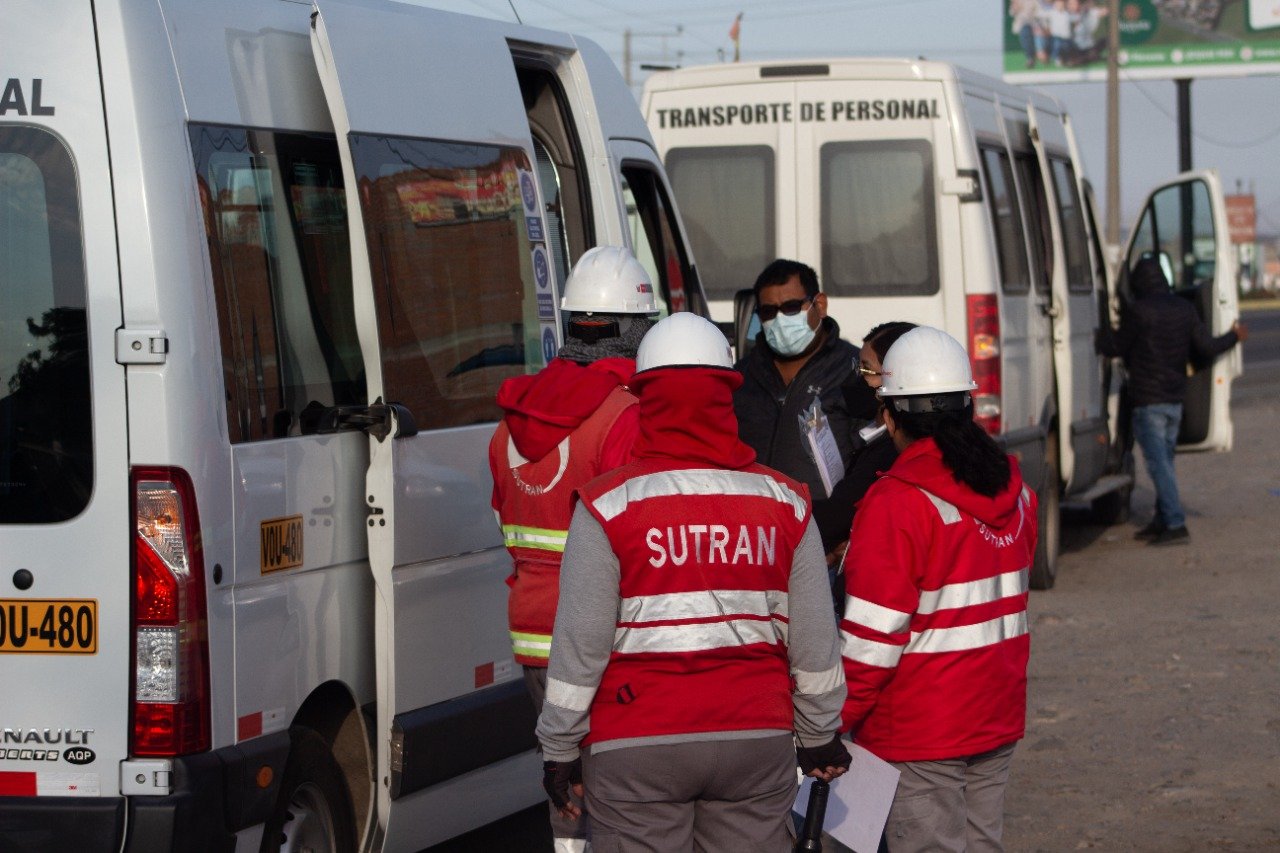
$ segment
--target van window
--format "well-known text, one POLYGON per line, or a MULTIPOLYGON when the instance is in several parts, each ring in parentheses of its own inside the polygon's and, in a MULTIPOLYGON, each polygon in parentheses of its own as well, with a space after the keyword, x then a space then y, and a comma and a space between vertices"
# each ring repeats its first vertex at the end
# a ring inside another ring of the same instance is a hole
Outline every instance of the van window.
MULTIPOLYGON (((373 277, 384 386, 389 401, 407 405, 420 429, 437 429, 499 420, 501 413, 493 398, 503 380, 543 367, 531 246, 524 229, 519 174, 531 168, 523 149, 464 143, 352 134, 351 141, 373 277)), ((548 286, 549 268, 540 272, 548 286)))
POLYGON ((311 433, 321 410, 334 405, 360 405, 367 401, 361 353, 354 320, 349 237, 341 167, 335 137, 191 124, 190 131, 209 248, 219 325, 229 436, 233 443, 311 433))
POLYGON ((1053 259, 1051 229, 1047 199, 1038 161, 1031 154, 1017 157, 1016 164, 1017 179, 1020 183, 1026 218, 1025 227, 1032 249, 1032 279, 1037 292, 1046 293, 1050 291, 1053 274, 1053 259))
POLYGON ((896 140, 890 141, 827 143, 821 147, 819 180, 822 196, 822 259, 824 291, 833 296, 907 296, 935 294, 939 289, 932 147, 926 140, 896 140))
POLYGON ((1189 290, 1211 281, 1215 273, 1217 240, 1209 191, 1204 181, 1194 180, 1163 188, 1154 195, 1139 223, 1127 263, 1130 271, 1143 252, 1158 253, 1174 290, 1189 290))
POLYGON ((1012 175, 1012 167, 1007 153, 993 149, 982 149, 983 164, 988 186, 988 205, 995 232, 1001 281, 1004 292, 1011 294, 1024 294, 1031 288, 1024 232, 1012 175))
POLYGON ((769 146, 754 146, 691 148, 672 148, 666 155, 666 170, 680 208, 707 298, 713 300, 732 300, 738 290, 752 287, 758 275, 776 256, 775 199, 775 154, 769 146))
POLYGON ((88 505, 93 485, 93 422, 91 408, 85 282, 76 173, 69 153, 54 135, 32 127, 0 126, 0 523, 52 523, 77 516, 88 505))
POLYGON ((657 297, 662 317, 670 312, 691 310, 689 292, 685 285, 691 281, 691 273, 677 236, 679 232, 671 205, 656 173, 646 166, 630 163, 622 166, 622 186, 632 244, 638 259, 658 286, 657 297))
POLYGON ((1051 158, 1050 163, 1053 176, 1063 237, 1069 291, 1087 293, 1093 289, 1092 273, 1089 256, 1088 239, 1074 170, 1068 162, 1051 158))

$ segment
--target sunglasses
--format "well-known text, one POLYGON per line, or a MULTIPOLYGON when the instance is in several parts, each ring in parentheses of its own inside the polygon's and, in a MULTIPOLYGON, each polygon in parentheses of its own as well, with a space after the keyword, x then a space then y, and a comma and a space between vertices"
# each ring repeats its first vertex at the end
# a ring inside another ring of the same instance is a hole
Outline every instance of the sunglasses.
POLYGON ((877 377, 881 377, 884 375, 881 371, 875 370, 864 365, 859 365, 857 369, 860 374, 864 376, 877 377))
POLYGON ((808 297, 803 299, 796 299, 788 300, 779 304, 759 304, 756 308, 756 313, 762 322, 773 320, 780 312, 788 316, 794 316, 813 302, 813 298, 808 297))

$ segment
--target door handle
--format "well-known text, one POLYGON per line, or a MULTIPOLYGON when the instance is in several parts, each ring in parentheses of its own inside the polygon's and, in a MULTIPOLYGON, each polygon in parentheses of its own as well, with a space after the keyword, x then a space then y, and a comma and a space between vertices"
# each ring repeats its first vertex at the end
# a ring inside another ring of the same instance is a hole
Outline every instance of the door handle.
POLYGON ((360 430, 382 442, 389 436, 396 438, 406 438, 417 434, 416 422, 408 407, 398 403, 383 403, 380 398, 369 406, 336 406, 327 408, 321 413, 315 429, 316 433, 333 433, 351 430, 360 430))

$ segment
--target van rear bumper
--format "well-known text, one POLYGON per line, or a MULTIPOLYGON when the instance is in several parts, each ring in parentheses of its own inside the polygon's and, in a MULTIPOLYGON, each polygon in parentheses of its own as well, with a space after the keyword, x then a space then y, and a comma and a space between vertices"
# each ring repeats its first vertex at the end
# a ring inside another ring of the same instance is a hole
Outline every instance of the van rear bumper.
POLYGON ((213 752, 173 759, 173 792, 166 796, 100 797, 0 797, 0 850, 20 850, 32 853, 60 853, 71 850, 86 853, 117 853, 127 828, 124 851, 171 851, 175 853, 234 850, 236 832, 267 821, 277 797, 290 744, 287 730, 213 752), (258 786, 259 770, 266 765, 272 769, 271 782, 265 789, 258 786))

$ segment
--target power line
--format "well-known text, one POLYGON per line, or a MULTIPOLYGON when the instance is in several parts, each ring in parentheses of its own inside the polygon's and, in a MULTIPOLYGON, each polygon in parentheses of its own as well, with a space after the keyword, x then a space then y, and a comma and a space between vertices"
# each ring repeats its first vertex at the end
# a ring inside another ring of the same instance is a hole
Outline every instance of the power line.
MULTIPOLYGON (((1219 139, 1192 128, 1192 134, 1195 138, 1219 147, 1231 149, 1241 149, 1252 148, 1280 137, 1280 127, 1254 139, 1240 142, 1219 139)), ((1133 83, 1137 89, 1148 101, 1154 107, 1176 125, 1178 121, 1177 116, 1155 98, 1140 81, 1127 77, 1126 82, 1133 83)))

